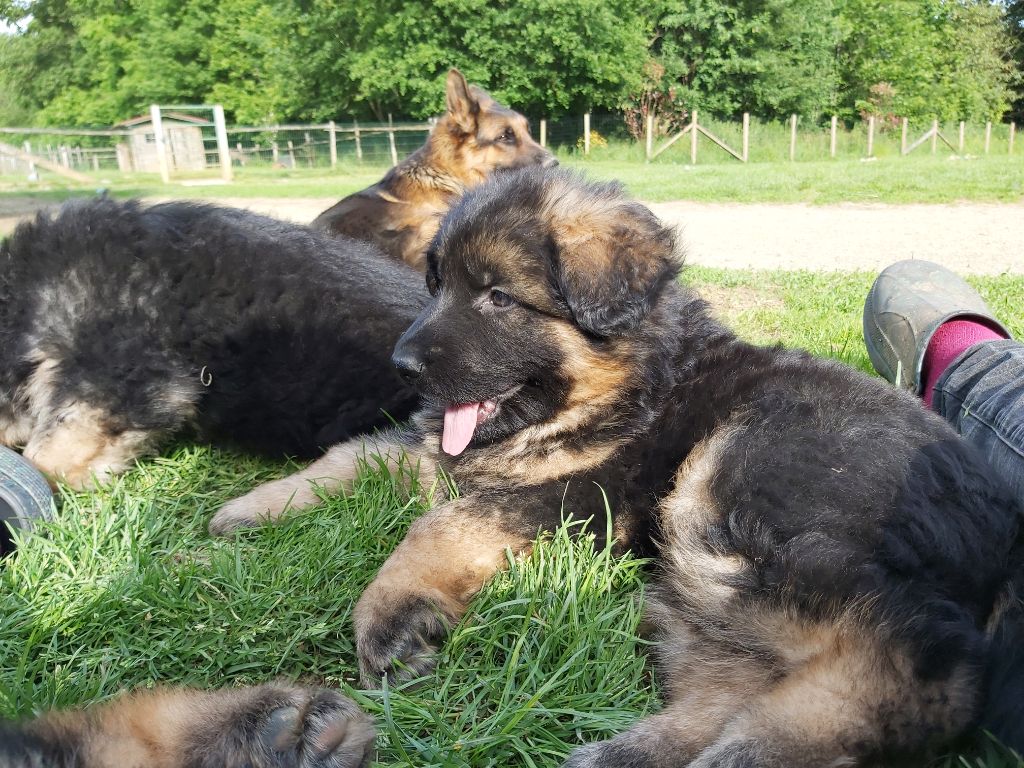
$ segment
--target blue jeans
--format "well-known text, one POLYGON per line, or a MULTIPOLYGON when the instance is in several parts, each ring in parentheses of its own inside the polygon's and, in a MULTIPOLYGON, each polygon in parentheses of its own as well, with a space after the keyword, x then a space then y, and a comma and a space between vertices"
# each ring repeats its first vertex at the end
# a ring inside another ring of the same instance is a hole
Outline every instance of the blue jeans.
POLYGON ((940 377, 934 388, 933 408, 954 426, 963 437, 981 449, 997 472, 1002 475, 1019 498, 1024 502, 1024 343, 1012 340, 1001 340, 975 344, 959 356, 940 377))

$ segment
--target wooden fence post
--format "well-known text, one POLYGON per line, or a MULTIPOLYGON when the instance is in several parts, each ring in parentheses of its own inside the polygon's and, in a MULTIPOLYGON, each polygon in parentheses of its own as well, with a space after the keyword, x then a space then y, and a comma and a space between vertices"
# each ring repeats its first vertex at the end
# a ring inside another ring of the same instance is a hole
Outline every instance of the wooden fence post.
POLYGON ((830 158, 836 158, 837 142, 837 126, 838 120, 837 115, 832 115, 830 123, 830 158))
POLYGON ((363 157, 363 153, 361 143, 361 137, 359 125, 357 120, 354 120, 353 123, 356 157, 358 161, 362 161, 363 157))
POLYGON ((691 116, 691 164, 696 166, 697 159, 698 137, 698 110, 694 109, 691 116))
POLYGON ((875 115, 870 115, 868 121, 867 153, 867 157, 869 158, 873 157, 874 145, 875 119, 875 115))
POLYGON ((330 165, 333 170, 337 167, 337 141, 336 124, 332 119, 328 124, 330 160, 330 165))
POLYGON ((903 117, 901 123, 901 155, 906 155, 907 151, 908 118, 903 117))
POLYGON ((290 168, 295 169, 296 167, 296 160, 295 158, 293 140, 288 140, 287 144, 290 163, 290 168))
POLYGON ((308 167, 312 168, 314 164, 314 149, 311 140, 310 134, 307 130, 304 134, 304 140, 303 147, 307 162, 308 167))
POLYGON ((280 165, 279 154, 279 147, 277 142, 271 142, 272 160, 272 165, 280 165))
POLYGON ((547 121, 544 117, 540 121, 540 144, 543 148, 547 148, 547 121))
POLYGON ((937 119, 933 121, 931 136, 931 154, 935 155, 937 151, 938 131, 938 121, 937 119))
POLYGON ((591 142, 591 116, 589 112, 584 114, 584 156, 589 155, 591 142))
POLYGON ((790 150, 789 157, 790 161, 795 161, 796 149, 797 125, 797 115, 793 114, 790 121, 791 125, 790 138, 790 150))
POLYGON ((393 128, 393 123, 392 114, 388 112, 388 121, 389 129, 388 133, 390 153, 391 155, 392 166, 397 166, 398 160, 395 138, 395 134, 393 128))
POLYGON ((991 121, 987 121, 985 129, 984 150, 984 154, 988 156, 990 149, 991 135, 991 131, 992 125, 991 121))
POLYGON ((1016 123, 1011 121, 1010 125, 1009 134, 1008 154, 1013 156, 1014 148, 1014 142, 1016 127, 1016 123))
POLYGON ((226 182, 230 182, 233 178, 233 172, 230 155, 224 112, 222 105, 216 104, 213 109, 215 132, 216 136, 217 148, 222 179, 226 182))
POLYGON ((748 112, 743 112, 742 133, 742 159, 744 163, 747 163, 749 158, 749 129, 750 125, 748 112))
MULTIPOLYGON (((35 163, 33 159, 29 159, 28 164, 29 180, 35 180, 38 176, 35 163)), ((33 154, 32 147, 30 141, 26 140, 23 145, 25 153, 31 158, 33 154)))
POLYGON ((645 156, 647 161, 651 160, 653 149, 653 133, 654 117, 653 113, 649 112, 646 117, 645 124, 645 156))
POLYGON ((963 154, 965 146, 965 121, 960 121, 959 126, 959 133, 958 150, 959 154, 963 154))
POLYGON ((160 107, 154 104, 150 109, 151 118, 158 161, 158 165, 160 170, 162 180, 165 184, 170 182, 170 168, 167 155, 167 150, 162 122, 160 107))
POLYGON ((236 150, 238 155, 239 165, 244 166, 245 164, 245 158, 243 150, 243 146, 241 142, 236 142, 236 150))

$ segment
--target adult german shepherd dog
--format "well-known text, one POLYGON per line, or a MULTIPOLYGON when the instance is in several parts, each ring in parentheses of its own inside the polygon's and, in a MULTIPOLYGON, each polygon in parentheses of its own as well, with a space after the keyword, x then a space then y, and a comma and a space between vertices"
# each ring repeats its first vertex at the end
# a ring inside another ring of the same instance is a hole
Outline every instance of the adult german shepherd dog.
POLYGON ((78 488, 113 475, 178 431, 190 427, 204 438, 229 442, 269 453, 315 456, 334 443, 408 416, 416 402, 415 392, 401 381, 390 362, 391 347, 429 299, 419 273, 382 255, 373 246, 237 210, 178 202, 149 207, 100 198, 65 204, 56 215, 45 214, 22 224, 0 246, 0 444, 23 447, 25 456, 50 475, 78 488))
POLYGON ((393 358, 423 399, 410 427, 337 446, 307 469, 256 489, 222 508, 210 524, 216 533, 277 518, 288 507, 314 503, 311 481, 336 489, 351 482, 364 451, 451 473, 462 495, 442 501, 417 521, 362 596, 353 615, 364 684, 427 671, 448 623, 457 621, 480 586, 505 563, 505 551, 527 551, 539 531, 555 528, 565 513, 600 514, 609 495, 619 543, 643 549, 653 539, 660 545, 660 573, 650 601, 666 698, 664 709, 610 741, 580 747, 567 761, 573 768, 782 767, 866 765, 930 753, 980 724, 1017 749, 1024 747, 1024 552, 1019 504, 979 454, 919 402, 883 382, 803 353, 748 345, 709 316, 707 304, 676 281, 680 266, 674 234, 612 184, 589 184, 568 173, 531 169, 499 176, 464 196, 447 215, 427 254, 427 283, 433 299, 398 342, 393 358))
POLYGON ((313 226, 334 234, 370 241, 387 253, 421 270, 425 269, 425 252, 445 212, 466 189, 478 185, 496 171, 538 164, 544 166, 556 164, 555 157, 531 138, 526 119, 520 114, 498 103, 479 87, 469 85, 458 69, 451 69, 447 75, 446 94, 447 113, 441 118, 422 147, 389 171, 379 183, 345 198, 315 218, 313 226))

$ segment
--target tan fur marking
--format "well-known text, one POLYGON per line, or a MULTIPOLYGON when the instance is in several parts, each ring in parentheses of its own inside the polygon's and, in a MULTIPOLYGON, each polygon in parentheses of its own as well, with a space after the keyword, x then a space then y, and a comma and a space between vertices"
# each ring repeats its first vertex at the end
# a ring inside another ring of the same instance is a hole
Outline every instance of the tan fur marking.
POLYGON ((972 672, 954 669, 950 680, 925 683, 914 674, 911 663, 898 648, 886 645, 872 632, 824 625, 812 633, 812 646, 832 637, 822 649, 784 677, 777 685, 750 703, 723 731, 719 743, 753 739, 762 743, 783 764, 798 766, 843 766, 860 764, 883 733, 907 750, 922 751, 957 734, 970 723, 978 692, 970 683, 972 672))
POLYGON ((608 419, 632 371, 628 342, 616 342, 605 356, 587 349, 578 332, 560 320, 547 325, 549 336, 558 341, 563 351, 563 373, 573 383, 565 405, 551 420, 525 428, 498 447, 467 455, 460 465, 460 472, 472 477, 490 476, 506 482, 511 478, 519 485, 536 485, 587 470, 608 460, 620 445, 621 441, 587 442, 584 448, 563 446, 563 440, 573 434, 591 427, 598 421, 608 419))
POLYGON ((333 447, 322 457, 298 472, 281 479, 262 484, 248 493, 227 503, 219 509, 209 524, 210 533, 224 535, 238 528, 275 522, 287 512, 298 512, 318 503, 317 487, 329 493, 349 490, 363 463, 375 456, 385 461, 390 471, 415 470, 428 486, 437 472, 430 454, 402 441, 401 432, 396 432, 354 439, 333 447))
POLYGON ((43 472, 52 478, 63 481, 75 489, 84 489, 96 482, 101 483, 128 468, 136 458, 152 450, 152 433, 131 429, 114 435, 106 428, 107 415, 98 409, 79 404, 72 404, 61 410, 57 424, 34 432, 25 445, 24 456, 43 472))
POLYGON ((673 581, 699 611, 723 619, 735 592, 727 581, 742 571, 746 564, 737 556, 722 556, 709 551, 701 539, 709 526, 718 516, 718 511, 707 487, 715 472, 721 451, 732 435, 732 429, 722 428, 695 447, 676 473, 674 489, 660 502, 660 514, 666 542, 663 551, 663 558, 671 572, 673 581))
POLYGON ((49 742, 66 744, 75 750, 75 764, 88 768, 182 768, 200 757, 212 764, 231 766, 274 763, 269 747, 279 748, 282 753, 299 753, 309 749, 336 749, 337 765, 354 765, 372 746, 375 734, 371 719, 347 699, 333 692, 284 684, 269 684, 260 686, 206 691, 189 689, 160 689, 123 694, 110 702, 79 711, 50 713, 25 725, 25 730, 49 742), (277 710, 291 710, 296 719, 294 728, 282 729, 270 746, 263 731, 264 719, 277 710), (318 701, 315 712, 310 706, 318 701))
POLYGON ((8 447, 22 447, 31 435, 32 422, 26 414, 13 412, 13 410, 3 409, 0 413, 0 445, 8 447))
POLYGON ((506 566, 506 550, 511 549, 514 554, 527 551, 533 540, 503 526, 499 512, 482 509, 480 501, 472 497, 464 497, 444 504, 414 521, 406 536, 381 568, 373 582, 362 595, 355 609, 354 618, 357 629, 370 625, 410 596, 423 596, 433 601, 451 621, 461 618, 469 601, 496 572, 506 566))

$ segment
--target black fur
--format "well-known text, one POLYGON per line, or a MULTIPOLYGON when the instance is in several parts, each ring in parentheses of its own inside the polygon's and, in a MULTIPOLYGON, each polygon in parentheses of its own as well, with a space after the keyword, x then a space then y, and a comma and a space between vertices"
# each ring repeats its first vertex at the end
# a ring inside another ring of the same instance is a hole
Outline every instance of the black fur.
POLYGON ((58 363, 53 403, 85 402, 107 414, 109 431, 145 430, 164 436, 190 424, 206 439, 225 440, 270 453, 312 456, 339 440, 387 423, 385 412, 399 421, 409 414, 416 397, 395 375, 389 359, 394 342, 423 306, 426 296, 419 274, 384 257, 372 246, 242 211, 185 203, 148 206, 102 198, 68 203, 57 212, 20 225, 0 247, 0 421, 19 409, 18 397, 40 356, 58 363))

